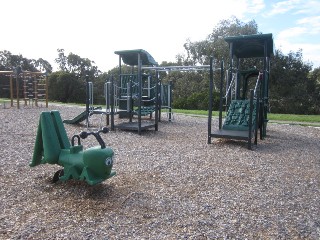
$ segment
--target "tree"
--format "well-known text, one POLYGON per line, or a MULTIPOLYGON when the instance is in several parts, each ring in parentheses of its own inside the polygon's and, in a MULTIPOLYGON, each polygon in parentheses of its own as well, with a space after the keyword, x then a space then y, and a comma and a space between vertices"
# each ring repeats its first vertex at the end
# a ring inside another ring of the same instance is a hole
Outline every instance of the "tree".
MULTIPOLYGON (((52 68, 49 62, 41 58, 37 59, 39 60, 25 58, 21 54, 17 55, 11 53, 10 51, 4 50, 5 51, 0 51, 0 71, 14 71, 14 70, 19 67, 23 71, 40 72, 39 71, 43 72, 50 73, 52 72, 52 68)), ((10 78, 9 77, 4 75, 0 75, 0 97, 6 97, 6 98, 10 96, 9 86, 10 82, 10 78)), ((22 85, 23 79, 19 77, 19 81, 22 87, 22 85)))
POLYGON ((64 52, 64 49, 58 49, 58 58, 55 59, 55 62, 59 65, 59 69, 62 71, 66 71, 72 73, 73 73, 79 77, 83 77, 87 75, 89 75, 91 79, 98 76, 102 72, 100 71, 99 71, 97 66, 95 66, 95 62, 87 58, 82 58, 78 55, 71 53, 69 53, 67 57, 64 52))
POLYGON ((302 61, 302 51, 300 50, 296 52, 291 52, 287 55, 284 55, 280 50, 276 50, 271 62, 270 87, 270 112, 279 113, 308 114, 312 105, 312 91, 315 89, 310 89, 310 84, 313 85, 309 76, 309 72, 313 69, 311 65, 302 61))
MULTIPOLYGON (((270 108, 272 112, 279 113, 291 113, 302 114, 319 113, 319 80, 320 70, 316 69, 310 74, 312 68, 311 64, 302 62, 302 51, 292 52, 285 56, 280 50, 276 50, 271 60, 270 88, 270 108)), ((257 25, 254 20, 244 23, 234 17, 230 19, 220 21, 211 34, 203 41, 192 42, 188 40, 184 45, 187 54, 176 56, 182 64, 208 64, 211 56, 214 55, 214 63, 217 67, 222 59, 225 61, 225 65, 228 66, 229 56, 229 48, 224 38, 228 36, 259 34, 257 25)), ((203 93, 199 99, 207 99, 205 95, 206 81, 198 79, 199 89, 192 87, 194 83, 184 75, 181 75, 179 79, 174 79, 175 85, 174 100, 180 103, 177 105, 186 108, 194 107, 196 106, 187 99, 196 99, 195 96, 199 97, 199 93, 203 93), (185 90, 186 94, 182 94, 187 85, 189 86, 188 90, 185 90), (187 82, 182 84, 183 80, 187 82), (194 91, 198 91, 196 95, 194 91)), ((260 69, 262 65, 262 60, 258 58, 254 59, 244 59, 240 62, 243 70, 255 66, 260 69)), ((215 76, 215 86, 219 86, 220 77, 218 72, 215 76)), ((208 77, 204 74, 203 77, 208 77)))
POLYGON ((75 74, 63 71, 59 71, 51 74, 48 79, 48 86, 50 90, 49 93, 49 100, 53 101, 57 101, 67 103, 86 103, 86 84, 84 80, 79 78, 75 74))
POLYGON ((49 62, 41 58, 37 59, 39 60, 24 58, 21 54, 17 55, 12 54, 10 51, 4 50, 5 51, 0 51, 0 69, 10 71, 19 66, 25 71, 30 71, 34 72, 43 71, 50 73, 52 72, 52 67, 49 62))
MULTIPOLYGON (((186 55, 177 55, 177 64, 182 65, 209 65, 210 57, 214 56, 214 64, 219 65, 222 60, 229 60, 229 48, 227 42, 223 39, 228 36, 246 35, 258 33, 258 27, 254 20, 250 21, 247 23, 242 22, 233 16, 230 20, 221 20, 219 23, 208 36, 205 40, 193 42, 189 40, 183 45, 186 51, 186 55)), ((209 74, 207 70, 203 72, 177 73, 170 73, 165 79, 169 78, 173 81, 174 87, 173 100, 174 107, 193 109, 202 109, 207 110, 209 101, 209 74)), ((214 92, 214 101, 213 108, 217 110, 219 101, 217 92, 214 92)), ((215 72, 215 86, 219 86, 220 78, 220 72, 215 72)), ((247 65, 255 66, 258 63, 250 61, 247 65)))
POLYGON ((228 45, 224 38, 230 36, 231 36, 258 34, 258 26, 254 20, 252 20, 247 23, 242 22, 234 16, 229 19, 220 21, 217 25, 204 41, 200 41, 192 42, 189 40, 183 45, 187 53, 187 57, 184 61, 194 64, 209 64, 210 57, 214 55, 214 57, 217 61, 226 60, 229 58, 229 54, 228 45))
POLYGON ((312 104, 309 109, 309 114, 320 114, 320 67, 317 67, 319 68, 315 68, 310 74, 309 77, 310 81, 308 81, 309 83, 307 87, 307 91, 311 94, 312 104))
POLYGON ((57 49, 58 53, 58 58, 55 59, 55 61, 59 66, 59 70, 63 71, 67 71, 67 58, 64 53, 64 49, 57 49))

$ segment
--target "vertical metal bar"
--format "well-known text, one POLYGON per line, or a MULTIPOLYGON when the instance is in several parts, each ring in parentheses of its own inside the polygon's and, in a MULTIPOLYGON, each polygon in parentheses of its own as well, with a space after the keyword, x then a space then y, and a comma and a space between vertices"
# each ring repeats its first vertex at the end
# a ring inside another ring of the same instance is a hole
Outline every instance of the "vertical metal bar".
POLYGON ((130 85, 131 81, 130 79, 127 83, 127 111, 129 114, 130 110, 130 106, 131 108, 130 103, 131 89, 131 83, 130 85))
POLYGON ((141 69, 142 65, 141 58, 141 54, 139 51, 138 56, 138 80, 139 84, 138 89, 139 96, 138 97, 138 134, 141 135, 141 116, 142 94, 142 80, 141 69))
POLYGON ((212 120, 212 116, 213 98, 213 57, 210 57, 210 64, 209 81, 209 101, 208 118, 208 138, 207 143, 210 144, 211 142, 211 132, 212 120))
POLYGON ((226 104, 227 106, 227 98, 229 86, 228 85, 229 74, 229 70, 227 68, 226 73, 225 79, 226 77, 225 81, 226 79, 226 87, 225 92, 226 104))
POLYGON ((112 103, 111 106, 111 128, 112 132, 114 129, 114 100, 115 94, 114 79, 113 75, 111 75, 111 85, 114 89, 113 93, 111 97, 111 103, 112 103))
POLYGON ((255 124, 255 139, 254 144, 257 145, 257 140, 258 128, 259 110, 259 106, 260 96, 260 92, 258 91, 256 99, 256 109, 255 124))
POLYGON ((241 79, 239 73, 240 64, 240 60, 241 59, 237 58, 237 70, 236 74, 235 89, 235 99, 238 99, 236 100, 240 99, 240 93, 241 83, 241 79))
POLYGON ((10 95, 11 103, 11 107, 13 107, 13 81, 12 74, 10 74, 10 95))
POLYGON ((158 72, 157 70, 155 73, 155 101, 154 99, 155 107, 155 131, 158 131, 159 113, 159 101, 160 103, 159 94, 159 82, 160 84, 158 72))
POLYGON ((106 116, 106 125, 109 125, 109 121, 110 107, 111 103, 110 102, 111 95, 110 97, 110 87, 111 83, 109 82, 105 82, 104 89, 105 95, 106 111, 105 109, 106 113, 105 112, 106 116))
POLYGON ((20 102, 19 97, 19 81, 18 76, 20 75, 16 74, 16 88, 17 102, 17 106, 18 110, 20 107, 20 103, 18 102, 20 102))
POLYGON ((172 119, 172 80, 170 80, 168 84, 168 99, 169 115, 169 121, 173 120, 172 119))
POLYGON ((147 79, 148 83, 147 81, 148 87, 148 97, 150 100, 151 96, 151 76, 148 76, 148 81, 147 79))
POLYGON ((223 88, 224 72, 224 62, 222 59, 221 64, 221 68, 220 72, 221 76, 220 83, 220 89, 219 110, 219 130, 223 129, 222 128, 222 117, 223 101, 223 88))
MULTIPOLYGON (((233 55, 233 45, 232 41, 229 45, 229 52, 230 66, 229 71, 230 73, 228 77, 227 84, 227 88, 226 88, 227 90, 232 81, 233 75, 233 60, 234 62, 233 55)), ((229 91, 227 96, 226 97, 226 108, 228 108, 229 103, 229 99, 231 99, 232 94, 231 92, 233 91, 229 91)))
POLYGON ((90 102, 89 97, 90 99, 89 90, 89 76, 86 76, 86 116, 87 114, 86 119, 86 125, 88 129, 89 126, 89 100, 90 102))
POLYGON ((156 70, 157 79, 159 79, 159 82, 157 86, 158 90, 158 95, 159 105, 158 105, 159 107, 158 112, 159 110, 158 119, 159 123, 161 120, 161 112, 163 104, 163 90, 164 92, 163 87, 163 85, 159 78, 159 72, 156 70))
POLYGON ((105 82, 104 86, 105 102, 106 108, 106 112, 110 107, 110 105, 109 96, 110 98, 109 93, 109 88, 108 83, 111 83, 109 82, 105 82))
POLYGON ((253 101, 254 91, 252 90, 250 90, 250 107, 249 120, 249 124, 248 141, 248 149, 251 150, 252 148, 251 144, 252 138, 252 123, 253 107, 253 101))
POLYGON ((24 106, 27 106, 27 97, 28 93, 27 91, 28 89, 27 84, 27 80, 25 76, 25 74, 23 74, 23 90, 24 102, 24 106))
POLYGON ((266 135, 266 130, 268 118, 267 115, 268 109, 267 111, 268 105, 268 86, 267 67, 267 60, 268 44, 266 39, 264 42, 264 54, 263 63, 264 67, 263 76, 263 108, 264 112, 263 127, 263 137, 267 136, 266 135))
POLYGON ((45 94, 46 100, 45 98, 46 102, 46 108, 48 108, 48 77, 46 73, 45 78, 45 94))
POLYGON ((35 102, 35 106, 38 107, 38 96, 39 98, 38 91, 38 82, 37 77, 38 76, 34 75, 34 82, 33 80, 34 84, 34 93, 35 91, 34 96, 35 102))

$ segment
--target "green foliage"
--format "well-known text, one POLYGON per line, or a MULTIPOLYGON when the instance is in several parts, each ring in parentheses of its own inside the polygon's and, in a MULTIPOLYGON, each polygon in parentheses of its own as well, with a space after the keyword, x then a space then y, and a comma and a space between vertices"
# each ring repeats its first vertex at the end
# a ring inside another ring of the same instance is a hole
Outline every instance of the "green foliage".
POLYGON ((48 79, 49 95, 49 100, 53 101, 57 101, 65 103, 86 103, 86 85, 84 80, 79 78, 73 73, 63 71, 59 71, 54 73, 50 75, 48 79))
POLYGON ((4 50, 5 51, 0 51, 0 71, 11 71, 15 69, 13 68, 20 67, 24 71, 38 72, 39 71, 50 73, 52 72, 52 67, 49 62, 41 58, 37 59, 39 60, 24 58, 21 54, 17 55, 11 53, 10 51, 4 50))
MULTIPOLYGON (((202 92, 195 92, 190 95, 186 97, 182 97, 178 98, 175 100, 173 100, 173 108, 175 108, 193 110, 197 109, 198 110, 208 110, 209 108, 209 93, 208 91, 204 91, 202 92)), ((214 110, 218 110, 219 108, 219 94, 218 92, 214 92, 213 99, 213 105, 212 109, 214 110)))
MULTIPOLYGON (((270 72, 269 99, 271 113, 319 114, 320 114, 320 68, 312 69, 312 64, 303 62, 302 50, 285 55, 280 50, 276 50, 271 60, 270 72)), ((113 76, 116 82, 118 78, 119 68, 115 67, 106 73, 101 73, 93 61, 72 53, 66 54, 64 49, 58 49, 58 56, 55 60, 59 67, 59 71, 49 75, 49 99, 55 101, 80 103, 84 104, 86 100, 85 85, 86 77, 93 82, 94 104, 105 104, 104 85, 113 76)), ((214 65, 219 67, 222 59, 228 67, 229 55, 228 45, 224 38, 230 36, 259 34, 258 27, 255 21, 241 22, 238 18, 233 17, 229 19, 220 21, 205 40, 192 42, 188 39, 184 45, 185 53, 176 56, 176 62, 162 62, 161 66, 180 65, 205 65, 209 64, 210 57, 214 56, 214 65)), ((209 71, 199 71, 195 72, 159 72, 162 83, 173 82, 173 107, 184 109, 199 109, 208 110, 209 100, 209 71)), ((33 71, 52 72, 52 67, 48 62, 41 58, 37 60, 25 58, 21 55, 15 55, 8 51, 0 51, 0 71, 7 70, 12 70, 16 67, 21 66, 23 70, 33 71)), ((213 110, 218 110, 219 100, 218 88, 220 83, 220 74, 217 70, 214 74, 214 82, 215 90, 213 98, 213 110)), ((263 63, 261 59, 242 59, 241 64, 241 69, 248 69, 255 66, 260 70, 263 63)), ((9 97, 5 85, 9 85, 9 78, 0 74, 0 97, 9 97)), ((133 69, 123 64, 122 73, 131 73, 133 69)), ((222 91, 225 92, 225 86, 222 91)))
POLYGON ((222 60, 228 60, 229 56, 228 44, 223 38, 231 36, 258 34, 258 27, 255 21, 253 20, 246 23, 242 22, 235 17, 231 18, 226 20, 221 20, 205 40, 201 41, 192 42, 189 40, 183 45, 188 55, 182 61, 189 64, 199 64, 203 65, 205 64, 209 64, 210 57, 213 55, 218 64, 222 60))
POLYGON ((62 71, 66 71, 72 73, 80 77, 90 76, 88 77, 92 78, 97 77, 101 73, 95 65, 95 62, 90 60, 87 58, 82 58, 78 55, 71 53, 69 53, 67 57, 64 52, 64 49, 58 49, 58 58, 55 59, 56 63, 59 65, 59 69, 62 71))
POLYGON ((291 52, 287 55, 285 55, 279 50, 277 50, 271 62, 270 89, 270 108, 271 112, 276 113, 310 114, 315 114, 317 111, 315 105, 319 104, 319 103, 312 92, 316 89, 317 84, 315 79, 310 78, 309 74, 311 70, 311 65, 307 64, 302 61, 302 52, 300 51, 295 53, 291 52))
MULTIPOLYGON (((213 30, 213 31, 205 40, 201 41, 192 42, 189 40, 184 45, 186 52, 186 56, 178 54, 177 59, 180 65, 196 65, 198 64, 205 65, 209 64, 210 57, 214 56, 215 65, 219 65, 221 61, 229 59, 229 51, 228 44, 223 38, 229 36, 246 35, 259 33, 257 25, 254 20, 247 23, 242 22, 233 16, 231 19, 221 21, 213 30)), ((166 80, 170 79, 174 84, 173 103, 174 107, 188 109, 202 109, 207 110, 209 105, 209 74, 207 70, 203 72, 174 73, 170 73, 163 78, 166 80)), ((214 91, 213 102, 213 109, 218 111, 219 105, 219 94, 214 91)), ((220 72, 214 72, 214 83, 216 90, 220 84, 220 72)), ((249 61, 247 60, 243 63, 249 66, 255 66, 261 64, 259 61, 249 61)))
MULTIPOLYGON (((277 113, 314 114, 320 114, 320 70, 316 69, 311 73, 312 66, 308 63, 302 62, 302 50, 295 53, 291 52, 286 56, 279 50, 277 50, 271 60, 270 88, 269 100, 271 112, 277 113)), ((186 56, 182 55, 177 56, 182 64, 208 64, 210 56, 214 55, 215 61, 214 65, 218 65, 221 60, 225 60, 225 66, 228 66, 229 56, 228 44, 224 40, 225 37, 230 36, 258 34, 258 27, 254 20, 244 23, 234 17, 230 19, 221 21, 214 29, 212 33, 203 41, 192 42, 188 40, 185 44, 186 56)), ((179 79, 172 79, 175 83, 174 102, 175 106, 188 109, 200 107, 204 109, 197 99, 203 97, 203 102, 205 98, 203 94, 208 87, 205 83, 209 80, 203 75, 194 82, 189 78, 181 75, 179 79)), ((241 62, 241 69, 248 69, 255 66, 259 70, 263 65, 262 59, 243 59, 241 62)), ((214 79, 214 85, 219 87, 220 77, 216 72, 214 79)))

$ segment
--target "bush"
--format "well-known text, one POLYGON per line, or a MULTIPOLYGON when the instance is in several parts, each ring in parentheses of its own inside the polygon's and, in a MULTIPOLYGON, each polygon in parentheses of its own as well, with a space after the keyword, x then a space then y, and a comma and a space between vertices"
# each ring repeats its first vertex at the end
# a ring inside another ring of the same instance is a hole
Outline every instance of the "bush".
POLYGON ((49 76, 48 81, 49 94, 48 95, 50 101, 57 101, 65 103, 86 103, 86 85, 84 81, 78 78, 75 74, 62 71, 53 73, 49 76))
MULTIPOLYGON (((183 109, 196 110, 194 109, 201 110, 208 110, 209 108, 209 92, 207 91, 205 92, 196 92, 191 94, 190 96, 177 98, 173 102, 173 107, 179 109, 183 109)), ((213 105, 212 110, 218 110, 219 108, 219 95, 216 91, 213 94, 213 105)))

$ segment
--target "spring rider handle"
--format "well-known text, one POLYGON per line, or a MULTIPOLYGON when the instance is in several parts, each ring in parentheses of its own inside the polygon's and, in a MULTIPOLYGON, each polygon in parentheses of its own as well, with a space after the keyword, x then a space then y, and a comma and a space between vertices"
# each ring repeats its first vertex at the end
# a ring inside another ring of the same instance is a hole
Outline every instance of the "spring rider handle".
POLYGON ((74 135, 71 140, 71 143, 73 147, 74 145, 75 138, 77 138, 78 142, 78 146, 82 144, 81 143, 79 135, 74 135))
POLYGON ((96 136, 95 137, 99 143, 102 149, 106 148, 105 143, 102 138, 101 139, 100 133, 105 133, 109 132, 109 129, 106 127, 103 128, 103 129, 96 132, 87 132, 83 131, 79 134, 80 138, 84 139, 88 137, 90 135, 96 136))

